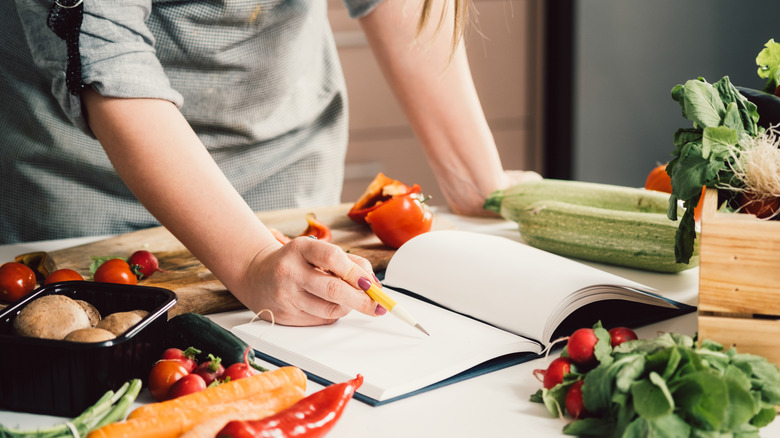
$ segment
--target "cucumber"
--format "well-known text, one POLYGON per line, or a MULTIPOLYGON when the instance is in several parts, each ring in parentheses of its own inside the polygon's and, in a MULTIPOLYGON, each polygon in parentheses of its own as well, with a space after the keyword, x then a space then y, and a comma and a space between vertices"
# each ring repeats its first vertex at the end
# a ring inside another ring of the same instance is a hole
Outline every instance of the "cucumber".
MULTIPOLYGON (((225 367, 235 363, 244 363, 244 354, 248 345, 231 332, 218 325, 208 318, 202 315, 194 313, 183 313, 168 320, 166 330, 166 346, 184 349, 194 346, 202 352, 197 358, 199 363, 207 360, 208 353, 220 357, 225 367)), ((254 362, 255 355, 254 350, 250 349, 248 355, 249 362, 252 367, 260 371, 268 371, 254 362)))
POLYGON ((503 190, 498 190, 490 194, 484 205, 485 209, 499 213, 508 220, 517 221, 519 212, 536 202, 550 200, 615 210, 666 214, 669 207, 669 194, 651 190, 606 184, 550 179, 520 183, 503 190))
POLYGON ((677 263, 675 256, 675 237, 679 222, 668 219, 669 194, 642 189, 602 184, 560 180, 544 180, 526 183, 522 183, 490 195, 485 204, 486 209, 500 213, 504 218, 517 222, 521 237, 530 245, 546 251, 568 257, 658 272, 678 272, 698 265, 698 246, 688 264, 677 263))

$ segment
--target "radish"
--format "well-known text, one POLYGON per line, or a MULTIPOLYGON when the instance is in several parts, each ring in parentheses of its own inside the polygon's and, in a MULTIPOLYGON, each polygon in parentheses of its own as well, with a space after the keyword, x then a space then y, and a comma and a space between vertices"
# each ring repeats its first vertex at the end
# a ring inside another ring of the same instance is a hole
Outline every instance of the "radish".
POLYGON ((150 252, 145 250, 140 250, 133 253, 127 261, 133 271, 137 273, 140 279, 147 278, 159 271, 164 272, 159 267, 159 262, 156 256, 150 252))
POLYGON ((546 370, 538 369, 533 371, 535 376, 542 376, 543 387, 546 389, 550 389, 561 383, 566 375, 570 373, 572 361, 567 357, 558 357, 549 364, 546 370))
POLYGON ((568 339, 566 347, 568 355, 575 364, 586 366, 594 365, 596 361, 595 352, 595 347, 598 341, 595 330, 591 328, 582 328, 575 331, 568 339))
POLYGON ((251 349, 251 346, 246 348, 244 355, 244 362, 234 363, 226 368, 222 376, 226 381, 234 381, 241 378, 252 376, 260 373, 249 364, 248 354, 251 349))
POLYGON ((631 329, 626 327, 617 327, 609 330, 612 349, 623 343, 627 341, 633 340, 637 340, 638 338, 637 334, 631 329))
POLYGON ((222 379, 225 372, 225 368, 221 363, 221 358, 209 354, 209 360, 198 365, 192 373, 197 374, 203 378, 207 386, 212 384, 215 381, 222 379))
POLYGON ((577 380, 571 387, 566 394, 565 399, 565 407, 567 412, 575 419, 587 416, 587 411, 584 406, 582 391, 582 386, 585 380, 577 380))

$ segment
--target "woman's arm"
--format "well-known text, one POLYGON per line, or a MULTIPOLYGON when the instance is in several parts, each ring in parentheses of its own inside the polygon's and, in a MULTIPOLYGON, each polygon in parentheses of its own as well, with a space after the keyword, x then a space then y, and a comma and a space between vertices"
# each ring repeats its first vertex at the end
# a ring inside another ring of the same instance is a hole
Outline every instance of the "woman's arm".
POLYGON ((360 21, 362 27, 384 74, 400 103, 424 149, 442 191, 451 209, 458 214, 482 215, 489 214, 482 208, 486 195, 519 179, 538 179, 539 175, 532 172, 510 175, 504 172, 497 150, 474 86, 463 44, 459 44, 452 53, 453 9, 451 2, 435 2, 439 5, 444 4, 449 8, 437 33, 437 25, 441 10, 436 6, 430 15, 431 21, 421 36, 417 36, 417 24, 422 1, 406 0, 402 1, 384 1, 360 21))
POLYGON ((168 101, 152 99, 125 99, 105 97, 89 89, 82 94, 89 124, 120 176, 141 203, 208 268, 214 273, 237 298, 255 312, 265 309, 272 309, 276 322, 292 325, 312 325, 332 322, 353 308, 373 316, 376 306, 356 285, 360 277, 371 278, 371 265, 363 259, 348 256, 337 246, 305 238, 296 239, 284 246, 280 245, 231 185, 176 107, 168 101))

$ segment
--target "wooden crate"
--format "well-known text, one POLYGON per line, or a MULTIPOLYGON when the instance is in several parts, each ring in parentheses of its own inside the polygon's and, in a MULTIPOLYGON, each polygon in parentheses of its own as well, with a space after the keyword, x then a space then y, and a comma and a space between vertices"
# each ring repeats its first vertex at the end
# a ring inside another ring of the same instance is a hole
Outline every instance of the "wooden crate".
POLYGON ((734 346, 740 352, 758 354, 780 366, 780 221, 760 220, 749 214, 717 212, 718 193, 716 189, 707 189, 704 199, 701 225, 698 330, 700 339, 711 339, 727 347, 734 346))

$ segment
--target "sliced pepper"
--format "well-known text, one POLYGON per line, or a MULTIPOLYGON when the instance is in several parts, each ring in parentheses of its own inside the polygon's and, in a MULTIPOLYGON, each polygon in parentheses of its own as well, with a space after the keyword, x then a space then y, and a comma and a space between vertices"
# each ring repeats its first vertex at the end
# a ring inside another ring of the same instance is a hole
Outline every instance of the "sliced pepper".
POLYGON ((319 240, 322 240, 328 242, 332 241, 332 233, 330 228, 325 224, 317 219, 314 213, 307 213, 306 218, 308 226, 304 232, 299 236, 311 236, 315 237, 319 240))
POLYGON ((397 180, 390 178, 379 172, 361 196, 350 209, 348 213, 348 217, 357 223, 366 224, 365 216, 371 211, 394 196, 401 195, 408 193, 410 189, 407 185, 397 180))

